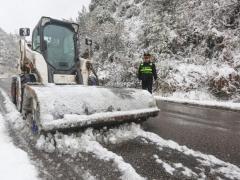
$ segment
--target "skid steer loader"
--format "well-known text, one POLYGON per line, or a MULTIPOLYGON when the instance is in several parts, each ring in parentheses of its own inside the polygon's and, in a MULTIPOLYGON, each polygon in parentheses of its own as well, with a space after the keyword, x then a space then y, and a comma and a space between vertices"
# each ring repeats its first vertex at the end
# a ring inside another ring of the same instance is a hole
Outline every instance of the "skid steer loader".
POLYGON ((144 90, 125 88, 110 88, 98 86, 89 86, 88 81, 90 70, 86 64, 91 64, 91 60, 79 58, 78 43, 78 31, 79 27, 77 24, 58 20, 47 17, 42 17, 32 32, 32 39, 30 45, 24 38, 30 34, 29 28, 20 28, 20 34, 21 38, 20 43, 20 49, 21 57, 19 63, 19 75, 12 77, 12 99, 17 108, 22 114, 34 133, 54 131, 62 131, 88 127, 105 126, 128 122, 138 122, 146 120, 149 117, 158 115, 159 110, 153 97, 150 93, 144 90))

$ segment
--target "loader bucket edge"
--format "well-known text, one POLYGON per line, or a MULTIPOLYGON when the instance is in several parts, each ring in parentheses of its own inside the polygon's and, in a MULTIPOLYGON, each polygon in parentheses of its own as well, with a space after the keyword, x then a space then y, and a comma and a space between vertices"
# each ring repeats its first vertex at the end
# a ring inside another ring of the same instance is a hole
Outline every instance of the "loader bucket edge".
POLYGON ((111 112, 99 113, 91 115, 65 115, 65 118, 61 119, 54 120, 49 122, 46 122, 42 124, 43 131, 52 131, 70 129, 78 128, 97 127, 101 127, 109 125, 125 123, 132 122, 140 122, 144 120, 149 117, 153 117, 158 115, 159 109, 157 108, 152 108, 150 109, 146 109, 127 111, 111 112))
POLYGON ((33 98, 37 104, 37 115, 36 120, 40 129, 43 131, 61 131, 67 129, 74 129, 90 127, 100 127, 129 122, 140 122, 146 120, 148 117, 157 116, 159 111, 155 99, 148 91, 144 90, 129 88, 110 88, 95 86, 73 85, 56 85, 52 84, 42 85, 27 84, 25 90, 26 107, 33 98))

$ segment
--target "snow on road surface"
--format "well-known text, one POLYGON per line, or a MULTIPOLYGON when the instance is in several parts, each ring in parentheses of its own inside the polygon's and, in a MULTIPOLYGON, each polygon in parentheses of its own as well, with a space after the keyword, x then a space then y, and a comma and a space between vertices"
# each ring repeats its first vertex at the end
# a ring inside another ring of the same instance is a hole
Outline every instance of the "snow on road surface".
MULTIPOLYGON (((131 161, 126 161, 124 157, 108 149, 109 145, 118 145, 122 143, 129 142, 132 140, 141 139, 142 143, 148 146, 154 146, 156 149, 155 153, 144 158, 152 159, 157 163, 160 169, 162 169, 171 176, 176 177, 182 177, 194 179, 205 179, 212 177, 219 179, 240 179, 240 168, 234 165, 218 159, 212 155, 208 155, 188 148, 170 140, 166 140, 153 133, 145 131, 138 125, 133 123, 131 124, 125 124, 118 127, 109 129, 105 128, 98 130, 89 128, 83 132, 69 134, 65 134, 58 132, 54 134, 41 135, 36 144, 36 148, 47 153, 59 153, 59 155, 69 155, 73 157, 73 159, 79 157, 84 156, 84 153, 92 154, 92 156, 102 161, 112 162, 115 167, 115 169, 121 173, 120 179, 143 179, 147 178, 137 171, 136 168, 131 161), (173 155, 175 157, 181 157, 173 159, 168 158, 173 155), (161 156, 165 154, 168 153, 169 157, 161 156)), ((13 127, 22 130, 24 125, 23 120, 6 94, 2 90, 2 94, 5 98, 5 106, 8 112, 8 118, 15 126, 13 127)), ((135 150, 141 152, 140 148, 135 150)), ((94 177, 91 174, 90 177, 94 177)))
POLYGON ((146 178, 141 177, 130 164, 125 162, 122 157, 110 151, 103 147, 100 143, 96 141, 95 137, 92 135, 92 131, 93 130, 89 129, 84 133, 79 136, 81 137, 79 137, 75 135, 64 135, 60 133, 56 133, 54 137, 47 137, 41 136, 36 145, 38 149, 42 150, 46 149, 48 152, 50 148, 51 150, 55 150, 55 146, 53 145, 54 141, 56 144, 56 148, 60 153, 67 154, 74 156, 78 155, 79 152, 91 153, 95 156, 104 161, 111 161, 115 164, 114 165, 121 173, 122 174, 121 179, 126 180, 124 179, 129 179, 142 180, 146 178))
POLYGON ((195 166, 191 169, 180 162, 166 162, 158 158, 158 156, 154 155, 155 161, 161 165, 165 170, 167 172, 172 175, 175 173, 179 172, 186 177, 189 177, 195 179, 205 179, 206 177, 205 173, 206 169, 210 168, 212 174, 221 177, 232 179, 240 179, 240 168, 232 164, 223 161, 211 155, 207 155, 197 151, 190 149, 185 146, 181 146, 175 142, 169 140, 165 140, 153 133, 142 130, 140 126, 136 124, 132 123, 131 125, 123 125, 117 128, 110 129, 105 131, 101 130, 87 129, 84 133, 69 135, 65 135, 61 133, 54 134, 55 136, 41 137, 38 142, 37 147, 43 150, 47 151, 50 149, 58 151, 62 153, 67 153, 75 156, 82 152, 91 152, 100 159, 107 161, 114 161, 117 167, 123 173, 122 179, 141 179, 134 169, 120 157, 104 148, 101 144, 118 144, 132 139, 136 139, 137 137, 141 137, 146 144, 154 144, 158 148, 160 153, 164 148, 168 148, 171 150, 175 150, 178 152, 190 157, 194 157, 198 163, 198 168, 200 172, 195 172, 195 166), (52 146, 54 141, 56 143, 56 147, 52 146))
POLYGON ((224 102, 211 100, 194 100, 179 98, 164 97, 160 96, 155 96, 155 99, 161 101, 166 101, 179 103, 186 104, 198 105, 208 107, 219 108, 233 110, 240 110, 240 103, 228 102, 224 102))
MULTIPOLYGON (((146 143, 150 144, 154 144, 158 147, 159 151, 161 151, 165 148, 170 148, 171 150, 175 150, 184 154, 188 156, 191 156, 195 158, 201 165, 202 166, 206 166, 211 167, 211 171, 218 174, 224 174, 225 177, 232 179, 240 179, 240 168, 232 164, 228 163, 225 162, 211 155, 204 154, 200 152, 192 150, 185 146, 181 146, 177 143, 173 141, 169 140, 166 140, 157 135, 153 133, 144 131, 140 126, 141 125, 131 124, 130 126, 128 125, 124 125, 119 128, 113 129, 102 134, 99 130, 95 135, 96 139, 100 140, 101 141, 102 140, 109 143, 120 143, 121 141, 125 141, 131 139, 135 139, 136 137, 140 137, 144 138, 146 143)), ((163 166, 167 164, 165 163, 164 163, 158 159, 159 162, 162 162, 163 166)), ((170 163, 174 166, 176 166, 176 163, 170 163)), ((189 173, 193 175, 195 173, 189 173)), ((185 171, 187 170, 185 167, 185 171)))
POLYGON ((4 118, 1 113, 0 116, 0 166, 0 179, 5 180, 16 180, 14 179, 21 180, 32 180, 37 179, 38 175, 37 171, 33 165, 31 163, 26 152, 14 146, 15 145, 11 142, 11 138, 8 135, 7 128, 6 130, 5 123, 6 123, 4 118))
MULTIPOLYGON (((51 153, 58 149, 59 153, 65 154, 69 154, 72 156, 76 155, 75 151, 79 151, 93 154, 98 157, 102 160, 107 161, 113 161, 117 168, 122 174, 121 179, 125 180, 126 179, 130 179, 141 180, 145 179, 136 173, 135 169, 129 164, 124 161, 121 156, 119 156, 113 152, 109 151, 96 141, 92 140, 90 136, 83 134, 81 138, 77 139, 74 138, 74 135, 65 135, 56 133, 54 137, 56 138, 53 140, 50 134, 50 137, 46 137, 42 135, 37 141, 36 148, 40 150, 44 150, 49 153, 51 153), (54 143, 56 143, 56 148, 54 144, 54 143)), ((2 89, 1 92, 5 99, 4 103, 6 108, 8 112, 7 116, 9 120, 13 126, 16 130, 21 130, 25 131, 24 124, 23 120, 20 113, 16 109, 6 94, 2 89)), ((90 176, 93 180, 95 178, 89 174, 87 180, 90 176)))

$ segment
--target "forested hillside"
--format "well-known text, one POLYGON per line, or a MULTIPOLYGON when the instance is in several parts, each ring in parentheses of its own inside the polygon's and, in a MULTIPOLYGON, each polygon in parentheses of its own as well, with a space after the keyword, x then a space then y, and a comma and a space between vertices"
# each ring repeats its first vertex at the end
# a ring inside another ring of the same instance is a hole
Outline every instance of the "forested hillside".
MULTIPOLYGON (((240 35, 239 24, 240 2, 237 0, 216 0, 212 1, 204 0, 185 0, 181 1, 169 0, 92 0, 89 7, 89 11, 84 8, 80 11, 77 20, 80 26, 79 32, 81 41, 80 50, 81 54, 84 54, 88 48, 85 45, 85 38, 87 37, 93 40, 92 50, 93 54, 94 64, 102 84, 107 86, 124 87, 141 87, 136 75, 139 64, 142 60, 142 56, 145 51, 149 52, 154 56, 153 60, 156 64, 159 78, 154 86, 155 93, 167 96, 184 97, 198 99, 212 99, 235 100, 239 99, 240 79, 238 68, 240 65, 240 35)), ((13 36, 7 34, 0 29, 0 73, 7 72, 13 72, 16 68, 16 61, 19 55, 18 54, 17 42, 13 36)))
POLYGON ((82 39, 82 52, 84 52, 84 38, 89 37, 93 39, 94 43, 93 48, 94 58, 98 72, 103 83, 110 86, 116 86, 139 87, 139 82, 136 77, 137 68, 142 59, 142 56, 145 51, 151 52, 154 56, 155 62, 157 66, 159 78, 155 87, 157 92, 169 96, 185 97, 205 99, 213 98, 228 99, 238 99, 240 86, 239 73, 236 68, 240 63, 240 52, 239 21, 240 3, 236 0, 216 0, 212 1, 204 0, 185 0, 181 1, 169 0, 92 0, 89 13, 84 9, 79 13, 78 22, 80 25, 80 35, 82 39))

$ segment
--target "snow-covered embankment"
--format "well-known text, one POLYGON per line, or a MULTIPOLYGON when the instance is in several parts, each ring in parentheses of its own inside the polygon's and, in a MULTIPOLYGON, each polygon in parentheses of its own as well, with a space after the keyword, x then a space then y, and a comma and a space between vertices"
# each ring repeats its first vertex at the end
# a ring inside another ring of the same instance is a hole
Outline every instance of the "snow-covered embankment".
POLYGON ((31 163, 27 154, 27 153, 20 149, 15 146, 14 145, 9 136, 5 124, 6 118, 5 120, 2 114, 0 114, 0 160, 1 158, 0 165, 0 179, 5 180, 17 179, 20 180, 32 180, 37 179, 38 174, 36 169, 35 168, 31 163))
POLYGON ((229 102, 225 102, 213 100, 212 101, 208 100, 195 100, 187 99, 177 98, 165 97, 159 96, 155 96, 155 99, 158 101, 164 101, 177 103, 193 105, 200 106, 208 107, 213 108, 223 109, 227 110, 240 111, 240 103, 229 102))

